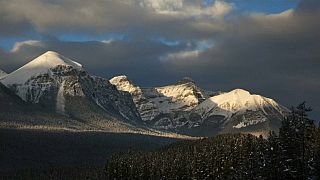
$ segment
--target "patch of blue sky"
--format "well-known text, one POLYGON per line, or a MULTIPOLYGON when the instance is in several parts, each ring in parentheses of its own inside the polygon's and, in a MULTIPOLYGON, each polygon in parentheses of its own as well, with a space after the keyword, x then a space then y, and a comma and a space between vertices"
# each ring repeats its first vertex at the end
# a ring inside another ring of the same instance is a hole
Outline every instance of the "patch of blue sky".
POLYGON ((261 13, 270 14, 279 13, 287 10, 296 8, 300 1, 301 0, 225 0, 225 2, 232 3, 234 6, 234 13, 251 12, 261 13))
POLYGON ((177 40, 172 40, 161 37, 151 37, 150 39, 153 41, 159 42, 168 46, 177 46, 181 44, 181 41, 177 40))
POLYGON ((207 40, 193 41, 195 40, 174 40, 161 37, 152 37, 151 40, 154 41, 164 44, 168 46, 175 46, 186 45, 184 46, 188 49, 197 50, 203 51, 210 48, 214 46, 214 41, 209 39, 207 40))
MULTIPOLYGON (((233 13, 236 14, 244 12, 255 12, 268 14, 279 13, 287 10, 296 8, 300 0, 219 0, 229 3, 233 4, 234 8, 234 9, 233 13)), ((211 6, 217 0, 203 0, 203 5, 206 6, 211 6)))
POLYGON ((184 43, 180 40, 174 39, 170 39, 158 36, 153 36, 148 38, 150 39, 148 40, 154 41, 158 43, 159 43, 169 46, 178 46, 182 43, 184 43))
POLYGON ((14 46, 16 42, 18 42, 30 40, 41 40, 43 37, 43 35, 42 35, 35 30, 33 29, 30 30, 30 31, 26 33, 21 36, 14 36, 0 37, 0 48, 4 50, 5 51, 9 52, 14 46))
POLYGON ((61 41, 76 42, 80 42, 97 41, 101 41, 99 42, 114 40, 124 40, 128 37, 127 36, 126 34, 116 33, 109 33, 107 34, 102 35, 98 35, 92 36, 94 35, 76 34, 63 34, 58 36, 58 39, 61 41))
POLYGON ((1 38, 0 41, 0 48, 7 52, 10 51, 17 41, 23 41, 28 39, 13 37, 9 37, 11 38, 1 38))
POLYGON ((214 2, 214 0, 203 0, 203 5, 205 6, 209 6, 213 4, 214 2))
POLYGON ((37 37, 31 37, 33 38, 27 37, 8 37, 4 38, 1 38, 0 41, 0 48, 7 52, 11 51, 14 46, 17 42, 20 42, 30 40, 40 40, 43 38, 37 37))
POLYGON ((214 41, 212 40, 201 40, 203 41, 198 41, 194 44, 196 44, 196 50, 202 50, 200 51, 208 49, 214 46, 214 41))

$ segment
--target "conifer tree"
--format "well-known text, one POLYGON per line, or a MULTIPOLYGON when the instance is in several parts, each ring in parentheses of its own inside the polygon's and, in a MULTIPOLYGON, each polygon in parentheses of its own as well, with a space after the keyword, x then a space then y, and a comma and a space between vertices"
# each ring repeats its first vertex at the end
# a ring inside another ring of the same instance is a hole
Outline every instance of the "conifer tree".
POLYGON ((312 120, 307 117, 307 112, 311 111, 311 108, 307 106, 305 102, 303 102, 295 108, 291 108, 291 114, 285 118, 280 129, 279 136, 282 152, 282 158, 280 163, 282 167, 283 174, 285 179, 308 179, 308 177, 312 176, 312 172, 314 168, 315 164, 313 157, 314 157, 314 152, 315 130, 315 126, 312 120))
POLYGON ((267 163, 266 167, 268 174, 268 176, 272 179, 278 179, 276 178, 282 179, 282 174, 280 166, 281 162, 281 148, 279 138, 275 132, 274 131, 270 131, 268 139, 268 148, 266 154, 267 163))
POLYGON ((316 134, 315 147, 315 161, 314 172, 315 178, 316 176, 319 180, 320 178, 320 121, 319 124, 316 130, 316 134))

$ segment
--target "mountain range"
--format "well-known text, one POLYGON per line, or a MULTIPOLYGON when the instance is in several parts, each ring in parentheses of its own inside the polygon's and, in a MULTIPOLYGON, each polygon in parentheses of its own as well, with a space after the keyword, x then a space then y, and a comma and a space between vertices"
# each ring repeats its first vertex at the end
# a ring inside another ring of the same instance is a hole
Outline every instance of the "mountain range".
POLYGON ((31 128, 83 130, 100 130, 114 132, 130 132, 164 134, 174 133, 195 136, 212 136, 219 133, 233 133, 238 132, 263 134, 271 130, 277 131, 283 118, 288 113, 288 109, 269 98, 254 94, 242 89, 236 89, 229 92, 213 92, 202 89, 190 78, 185 78, 175 84, 161 87, 141 87, 132 82, 125 75, 115 77, 109 80, 101 77, 94 76, 87 72, 82 65, 55 52, 48 51, 11 73, 7 74, 0 70, 0 128, 31 128))
POLYGON ((271 130, 277 131, 281 124, 283 117, 288 113, 288 109, 269 98, 254 94, 242 89, 236 89, 229 92, 213 92, 204 90, 197 86, 193 80, 189 78, 185 78, 175 84, 162 87, 144 88, 137 86, 125 76, 116 76, 109 81, 116 86, 119 90, 128 92, 131 94, 134 101, 143 121, 150 127, 158 129, 163 129, 173 131, 179 133, 199 136, 211 136, 218 133, 232 133, 239 132, 260 133, 264 134, 271 130))

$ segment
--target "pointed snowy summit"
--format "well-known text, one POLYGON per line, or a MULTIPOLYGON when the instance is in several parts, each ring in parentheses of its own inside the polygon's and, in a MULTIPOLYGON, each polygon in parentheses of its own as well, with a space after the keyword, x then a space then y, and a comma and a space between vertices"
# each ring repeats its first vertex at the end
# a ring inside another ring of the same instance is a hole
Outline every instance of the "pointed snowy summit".
POLYGON ((41 55, 25 65, 13 72, 9 74, 3 79, 2 78, 1 82, 6 85, 15 84, 22 84, 29 80, 32 77, 39 75, 44 74, 50 71, 50 69, 55 67, 59 65, 70 66, 71 66, 77 69, 81 69, 82 65, 70 59, 63 56, 56 52, 50 51, 47 52, 41 55))

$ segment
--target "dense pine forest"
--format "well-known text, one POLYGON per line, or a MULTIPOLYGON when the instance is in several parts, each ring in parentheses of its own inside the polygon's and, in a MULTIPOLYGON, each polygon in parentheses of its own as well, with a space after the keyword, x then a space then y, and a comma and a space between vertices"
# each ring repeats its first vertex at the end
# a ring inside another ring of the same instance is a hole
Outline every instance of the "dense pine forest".
POLYGON ((292 112, 288 117, 284 119, 278 135, 274 132, 270 132, 270 136, 266 139, 262 137, 256 137, 252 135, 238 134, 231 134, 221 135, 192 142, 184 142, 167 147, 155 152, 143 153, 130 153, 126 155, 114 156, 107 165, 107 174, 110 179, 214 179, 320 179, 320 129, 315 126, 314 122, 307 117, 307 112, 311 110, 304 102, 296 108, 292 108, 292 112))

